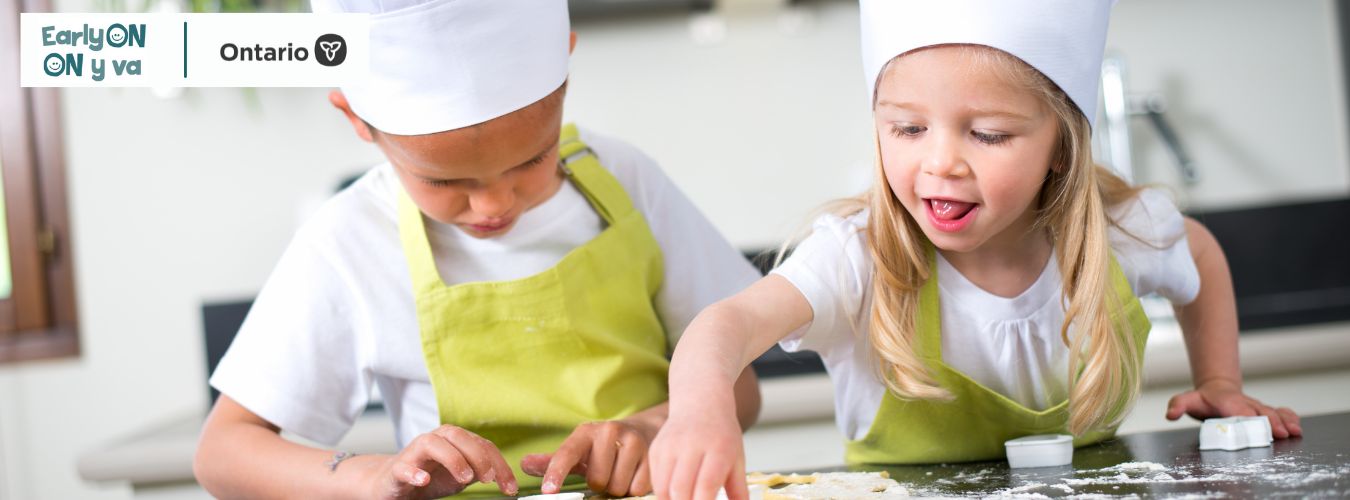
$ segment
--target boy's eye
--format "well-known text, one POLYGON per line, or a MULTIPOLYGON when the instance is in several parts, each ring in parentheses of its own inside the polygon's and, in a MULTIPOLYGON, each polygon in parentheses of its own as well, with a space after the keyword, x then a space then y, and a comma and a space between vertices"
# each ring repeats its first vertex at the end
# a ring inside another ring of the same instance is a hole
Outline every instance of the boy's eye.
POLYGON ((893 124, 892 126, 891 135, 898 137, 902 136, 913 137, 918 135, 925 131, 926 127, 914 125, 907 125, 893 124))
POLYGON ((439 180, 419 179, 423 182, 428 185, 435 187, 442 187, 449 186, 452 181, 448 180, 439 180))
POLYGON ((541 155, 527 162, 524 166, 530 166, 537 165, 544 162, 546 155, 541 155))
POLYGON ((990 134, 978 131, 971 131, 973 136, 982 143, 991 145, 1000 144, 1006 141, 1009 136, 1005 134, 990 134))

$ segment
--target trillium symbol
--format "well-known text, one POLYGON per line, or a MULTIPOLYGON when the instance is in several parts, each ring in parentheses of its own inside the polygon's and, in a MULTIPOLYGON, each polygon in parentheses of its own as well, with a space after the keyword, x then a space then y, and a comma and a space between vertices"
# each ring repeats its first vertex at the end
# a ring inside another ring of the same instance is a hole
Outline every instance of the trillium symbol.
POLYGON ((326 42, 322 41, 319 44, 325 53, 327 59, 331 61, 335 58, 336 53, 341 47, 343 45, 341 41, 326 42))
POLYGON ((314 46, 315 60, 324 66, 336 66, 343 63, 346 57, 348 48, 343 38, 339 35, 330 33, 318 37, 314 46))

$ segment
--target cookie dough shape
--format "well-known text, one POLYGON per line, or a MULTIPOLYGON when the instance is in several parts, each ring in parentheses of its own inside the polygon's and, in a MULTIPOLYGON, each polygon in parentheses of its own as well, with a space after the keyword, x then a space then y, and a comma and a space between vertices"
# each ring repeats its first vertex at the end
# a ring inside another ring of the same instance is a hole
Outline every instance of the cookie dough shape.
POLYGON ((756 472, 747 475, 747 484, 757 484, 769 488, 783 484, 809 484, 814 482, 819 478, 820 474, 800 475, 798 474, 784 475, 776 473, 766 474, 756 472))
POLYGON ((826 473, 812 474, 815 478, 813 482, 792 484, 778 489, 772 489, 764 492, 762 500, 889 500, 909 497, 909 491, 897 482, 889 478, 888 473, 882 472, 846 473, 826 473))

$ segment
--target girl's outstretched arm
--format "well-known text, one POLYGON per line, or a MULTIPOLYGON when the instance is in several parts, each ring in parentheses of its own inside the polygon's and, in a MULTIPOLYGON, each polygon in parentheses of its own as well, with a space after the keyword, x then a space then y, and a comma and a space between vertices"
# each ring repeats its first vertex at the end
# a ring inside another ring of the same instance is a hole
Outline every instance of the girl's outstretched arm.
POLYGON ((745 479, 743 444, 733 385, 746 366, 775 343, 812 320, 812 307, 798 289, 782 276, 770 274, 742 292, 703 310, 686 330, 674 353, 670 374, 670 416, 654 441, 649 456, 654 493, 662 500, 714 500, 719 488, 725 487, 730 500, 746 500, 748 495, 745 479))
POLYGON ((1298 416, 1288 408, 1273 408, 1243 394, 1238 352, 1238 319, 1232 281, 1225 256, 1217 241, 1205 227, 1195 220, 1187 218, 1185 222, 1189 244, 1201 281, 1201 288, 1194 302, 1176 308, 1177 316, 1184 333, 1195 389, 1173 397, 1169 402, 1166 418, 1175 420, 1186 414, 1198 419, 1239 415, 1246 416, 1265 415, 1269 418, 1274 438, 1283 438, 1302 435, 1298 416))

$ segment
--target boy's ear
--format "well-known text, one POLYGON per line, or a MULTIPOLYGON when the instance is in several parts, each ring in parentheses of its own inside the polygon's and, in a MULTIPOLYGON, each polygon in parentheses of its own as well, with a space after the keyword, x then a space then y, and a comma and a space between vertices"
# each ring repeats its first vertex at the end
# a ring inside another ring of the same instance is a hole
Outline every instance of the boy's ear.
POLYGON ((577 40, 577 35, 575 31, 571 31, 570 34, 569 51, 569 55, 574 51, 577 40))
POLYGON ((349 120, 360 138, 367 142, 374 142, 370 126, 353 112, 344 94, 337 90, 334 90, 329 93, 328 97, 331 104, 343 112, 349 120))

